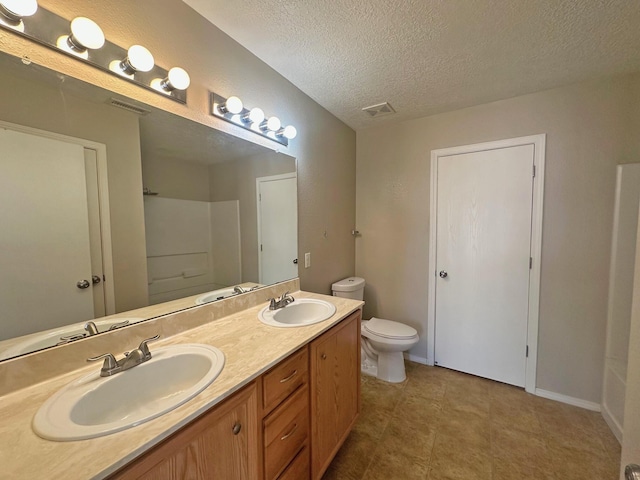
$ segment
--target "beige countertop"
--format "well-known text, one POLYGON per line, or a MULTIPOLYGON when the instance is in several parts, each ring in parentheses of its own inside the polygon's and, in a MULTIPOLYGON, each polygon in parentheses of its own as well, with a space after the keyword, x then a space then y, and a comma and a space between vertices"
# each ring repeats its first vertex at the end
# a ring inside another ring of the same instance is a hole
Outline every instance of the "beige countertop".
MULTIPOLYGON (((93 319, 97 322, 106 321, 129 320, 131 324, 187 309, 197 305, 196 299, 216 290, 212 290, 178 299, 143 307, 137 309, 93 319)), ((38 339, 51 332, 58 332, 66 326, 60 326, 51 329, 9 339, 0 341, 0 360, 8 359, 20 354, 20 346, 33 340, 38 339), (15 351, 17 346, 18 351, 15 351)), ((236 285, 248 289, 255 287, 263 287, 262 285, 252 282, 247 282, 236 285)), ((51 345, 55 345, 63 334, 61 334, 53 337, 51 345)), ((70 325, 79 327, 83 326, 88 320, 70 325)), ((233 288, 233 286, 217 289, 233 288)))
MULTIPOLYGON (((363 305, 361 301, 297 291, 292 295, 296 298, 316 298, 326 300, 336 305, 337 311, 331 318, 318 324, 295 328, 279 328, 265 325, 258 320, 258 313, 266 303, 233 314, 154 343, 151 349, 161 346, 184 343, 201 343, 215 346, 225 354, 226 365, 219 377, 206 389, 187 403, 160 417, 133 428, 114 434, 89 440, 66 442, 55 442, 42 439, 32 431, 31 422, 37 410, 47 398, 71 381, 100 367, 92 365, 0 397, 0 479, 47 479, 84 480, 92 478, 105 478, 253 380, 303 345, 327 330, 363 305)), ((126 402, 127 394, 135 396, 135 392, 123 392, 122 398, 113 400, 126 402)))

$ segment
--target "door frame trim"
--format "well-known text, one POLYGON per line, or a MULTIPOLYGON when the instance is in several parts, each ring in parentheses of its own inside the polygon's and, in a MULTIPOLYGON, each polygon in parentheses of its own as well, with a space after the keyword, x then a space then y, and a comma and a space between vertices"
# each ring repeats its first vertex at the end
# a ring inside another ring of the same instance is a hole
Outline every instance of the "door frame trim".
MULTIPOLYGON (((260 184, 265 182, 282 180, 287 179, 297 179, 297 172, 288 172, 288 173, 259 177, 256 178, 256 190, 257 236, 258 264, 258 283, 262 284, 262 252, 261 248, 262 240, 261 241, 262 233, 261 226, 260 191, 260 184)), ((297 196, 297 180, 296 182, 296 198, 297 196)))
POLYGON ((532 267, 529 273, 529 297, 527 331, 527 344, 530 350, 525 365, 525 390, 530 393, 536 393, 536 380, 538 345, 539 307, 542 241, 546 134, 533 135, 441 149, 431 150, 430 191, 430 218, 428 276, 427 354, 427 365, 435 365, 435 328, 436 256, 437 247, 436 242, 437 183, 437 164, 440 157, 528 145, 534 145, 534 156, 535 176, 533 182, 531 246, 532 267))
POLYGON ((96 154, 100 223, 102 242, 103 275, 110 280, 103 282, 105 300, 105 315, 115 314, 115 301, 112 245, 109 200, 107 161, 107 152, 106 145, 92 141, 13 123, 0 121, 0 128, 11 130, 77 145, 81 146, 86 149, 94 150, 96 154))

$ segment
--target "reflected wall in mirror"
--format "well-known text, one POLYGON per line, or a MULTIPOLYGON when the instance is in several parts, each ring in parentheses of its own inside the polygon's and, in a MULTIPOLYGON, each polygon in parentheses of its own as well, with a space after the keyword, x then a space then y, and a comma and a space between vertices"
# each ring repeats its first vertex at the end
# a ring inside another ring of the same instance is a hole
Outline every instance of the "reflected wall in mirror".
POLYGON ((297 216, 295 159, 227 134, 128 99, 114 101, 110 92, 0 53, 0 152, 0 199, 4 207, 0 216, 0 360, 95 334, 297 276, 297 216))

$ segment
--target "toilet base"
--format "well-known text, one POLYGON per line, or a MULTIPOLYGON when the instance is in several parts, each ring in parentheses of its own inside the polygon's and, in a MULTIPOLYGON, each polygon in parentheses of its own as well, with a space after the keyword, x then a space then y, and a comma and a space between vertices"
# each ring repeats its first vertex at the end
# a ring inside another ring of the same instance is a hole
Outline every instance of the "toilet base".
POLYGON ((363 348, 362 354, 361 373, 378 378, 380 380, 392 383, 402 383, 406 378, 403 352, 378 352, 377 360, 369 357, 363 348))
POLYGON ((361 372, 369 376, 377 377, 377 373, 378 369, 376 360, 370 356, 366 350, 364 343, 361 350, 361 372))
POLYGON ((392 383, 402 383, 406 378, 403 352, 399 351, 393 352, 383 352, 379 351, 378 354, 377 377, 378 379, 392 383))

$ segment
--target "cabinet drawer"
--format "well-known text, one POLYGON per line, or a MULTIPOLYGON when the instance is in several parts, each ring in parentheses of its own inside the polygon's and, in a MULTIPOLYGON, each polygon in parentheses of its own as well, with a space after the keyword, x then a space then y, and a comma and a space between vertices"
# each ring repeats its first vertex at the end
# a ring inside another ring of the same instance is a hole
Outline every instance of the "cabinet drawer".
POLYGON ((310 459, 309 448, 306 446, 301 450, 292 462, 280 476, 277 480, 301 480, 310 478, 309 477, 310 459))
POLYGON ((265 413, 269 412, 291 393, 300 386, 307 383, 308 377, 308 347, 306 346, 264 375, 263 380, 263 406, 265 413))
POLYGON ((264 442, 265 448, 264 452, 265 476, 267 480, 274 479, 285 468, 301 449, 307 439, 309 430, 309 406, 308 387, 304 386, 297 391, 264 420, 264 442))

